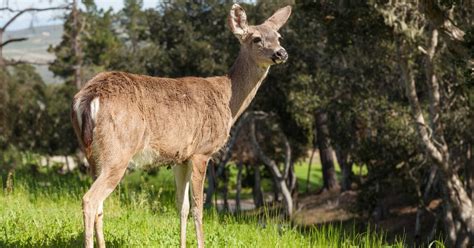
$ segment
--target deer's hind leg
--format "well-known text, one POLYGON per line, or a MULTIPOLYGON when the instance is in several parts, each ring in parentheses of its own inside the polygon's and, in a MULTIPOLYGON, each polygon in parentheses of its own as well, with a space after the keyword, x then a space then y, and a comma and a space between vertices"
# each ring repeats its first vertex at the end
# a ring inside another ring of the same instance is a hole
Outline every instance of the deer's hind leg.
MULTIPOLYGON (((103 205, 104 201, 103 201, 99 203, 95 216, 95 222, 94 220, 95 225, 95 229, 96 241, 99 247, 105 247, 105 241, 103 231, 103 205)), ((93 176, 94 180, 94 182, 97 177, 96 173, 97 169, 93 159, 90 159, 89 165, 90 173, 93 176)))
POLYGON ((112 192, 118 184, 123 176, 128 164, 128 159, 117 162, 108 168, 104 168, 87 193, 83 197, 83 209, 85 233, 85 247, 93 247, 93 231, 95 223, 97 238, 99 247, 105 247, 105 242, 102 229, 103 202, 112 192))
POLYGON ((100 171, 98 176, 87 193, 83 197, 83 209, 85 233, 85 247, 93 247, 93 243, 94 225, 96 232, 96 236, 99 247, 105 247, 105 242, 103 232, 103 204, 105 200, 114 190, 122 178, 127 168, 129 162, 136 150, 131 147, 138 147, 134 145, 126 147, 125 143, 119 141, 122 140, 112 139, 107 142, 101 140, 96 143, 97 147, 102 147, 103 149, 97 149, 97 156, 95 163, 100 171))

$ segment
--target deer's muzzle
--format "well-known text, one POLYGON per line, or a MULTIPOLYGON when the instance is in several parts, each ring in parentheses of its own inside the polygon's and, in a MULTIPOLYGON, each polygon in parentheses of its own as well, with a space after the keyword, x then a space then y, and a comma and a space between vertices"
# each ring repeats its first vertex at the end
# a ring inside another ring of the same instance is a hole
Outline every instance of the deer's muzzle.
POLYGON ((272 55, 272 61, 276 64, 284 63, 288 58, 288 54, 285 49, 282 48, 278 50, 272 55))

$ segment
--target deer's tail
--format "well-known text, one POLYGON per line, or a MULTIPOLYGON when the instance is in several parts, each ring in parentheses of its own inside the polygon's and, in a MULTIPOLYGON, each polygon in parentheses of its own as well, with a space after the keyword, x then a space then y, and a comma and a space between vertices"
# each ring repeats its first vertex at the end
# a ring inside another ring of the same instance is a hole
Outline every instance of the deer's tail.
POLYGON ((95 125, 95 121, 99 107, 99 98, 91 94, 80 94, 75 96, 71 107, 71 117, 73 126, 81 148, 89 160, 92 152, 93 132, 95 125))

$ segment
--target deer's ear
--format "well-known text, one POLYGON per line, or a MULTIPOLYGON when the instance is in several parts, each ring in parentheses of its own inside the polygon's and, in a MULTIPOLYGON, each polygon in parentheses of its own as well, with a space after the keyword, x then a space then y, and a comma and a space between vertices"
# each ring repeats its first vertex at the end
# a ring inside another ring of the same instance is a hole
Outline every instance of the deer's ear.
POLYGON ((247 18, 246 14, 244 10, 240 5, 236 4, 234 4, 231 9, 228 18, 228 25, 230 29, 237 38, 242 42, 245 38, 248 33, 248 27, 247 18))
POLYGON ((278 10, 270 17, 263 23, 273 28, 276 32, 277 31, 286 23, 288 19, 291 14, 291 6, 287 6, 278 10))

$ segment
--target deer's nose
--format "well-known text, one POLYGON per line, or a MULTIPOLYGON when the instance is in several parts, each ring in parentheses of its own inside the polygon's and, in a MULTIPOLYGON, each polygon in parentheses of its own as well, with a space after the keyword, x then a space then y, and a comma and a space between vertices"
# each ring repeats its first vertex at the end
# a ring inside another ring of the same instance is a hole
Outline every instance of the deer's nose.
POLYGON ((288 55, 285 49, 282 48, 280 49, 274 53, 272 57, 273 57, 274 62, 279 63, 286 61, 288 59, 288 55))

